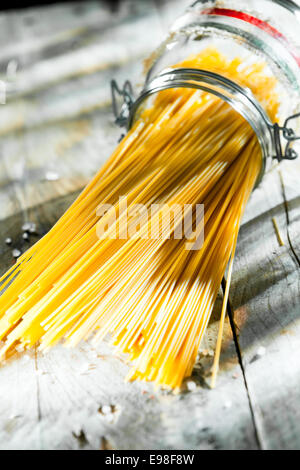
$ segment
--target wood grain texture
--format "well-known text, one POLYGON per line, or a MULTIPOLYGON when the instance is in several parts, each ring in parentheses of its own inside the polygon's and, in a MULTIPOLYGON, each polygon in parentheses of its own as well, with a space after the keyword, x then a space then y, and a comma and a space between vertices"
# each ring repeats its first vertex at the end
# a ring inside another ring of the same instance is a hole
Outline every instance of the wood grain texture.
POLYGON ((296 255, 299 249, 299 204, 300 200, 299 175, 299 162, 292 165, 282 165, 279 171, 274 171, 265 177, 262 186, 254 192, 247 209, 246 220, 241 230, 235 265, 235 271, 231 291, 231 299, 239 332, 239 343, 243 359, 246 380, 254 413, 260 446, 264 449, 300 449, 299 421, 300 407, 299 382, 299 365, 298 356, 300 345, 299 321, 300 317, 300 279, 299 260, 296 255), (280 247, 272 222, 272 217, 276 217, 281 236, 286 243, 280 247))
MULTIPOLYGON (((153 390, 151 384, 122 382, 128 367, 123 358, 114 358, 107 343, 95 347, 85 342, 72 351, 58 346, 44 356, 33 351, 11 359, 0 369, 0 449, 224 449, 299 448, 299 368, 297 357, 300 348, 299 313, 299 242, 300 222, 299 165, 293 162, 281 166, 282 177, 275 171, 266 176, 261 187, 254 192, 244 217, 234 269, 231 300, 239 343, 235 341, 228 321, 225 330, 221 369, 215 391, 207 388, 207 373, 211 365, 221 303, 220 295, 191 381, 182 393, 176 396, 153 390), (280 248, 271 218, 276 218, 285 246, 280 248)), ((170 24, 190 1, 127 0, 118 11, 111 11, 104 1, 87 1, 16 12, 2 13, 0 19, 0 67, 0 77, 10 80, 10 92, 6 105, 0 107, 0 269, 2 273, 13 263, 11 248, 4 244, 5 236, 12 236, 14 245, 23 251, 30 245, 21 238, 21 224, 28 219, 36 223, 38 235, 30 237, 32 243, 49 229, 74 199, 78 192, 114 149, 121 131, 115 127, 110 105, 109 80, 114 77, 121 82, 129 77, 136 84, 141 83, 142 61, 159 43, 170 24)))

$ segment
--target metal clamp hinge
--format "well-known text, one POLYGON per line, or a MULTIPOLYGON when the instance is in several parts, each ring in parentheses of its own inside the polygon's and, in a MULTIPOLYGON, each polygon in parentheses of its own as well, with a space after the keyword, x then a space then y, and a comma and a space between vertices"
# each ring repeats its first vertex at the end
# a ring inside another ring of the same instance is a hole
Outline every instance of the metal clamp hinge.
POLYGON ((133 93, 133 89, 130 81, 128 80, 125 81, 122 90, 117 84, 116 80, 111 80, 111 91, 113 112, 115 117, 115 122, 118 126, 123 127, 127 125, 128 120, 130 113, 131 107, 134 102, 133 93), (123 102, 119 110, 117 99, 118 96, 123 98, 123 102))
POLYGON ((283 127, 281 127, 276 123, 272 126, 274 141, 274 143, 276 154, 273 158, 278 160, 279 162, 283 160, 293 160, 297 158, 298 154, 291 146, 292 143, 297 140, 300 140, 300 136, 297 136, 292 128, 288 127, 288 124, 290 120, 300 117, 300 113, 293 115, 286 119, 283 127), (281 132, 283 137, 287 142, 284 151, 283 150, 281 140, 281 132))

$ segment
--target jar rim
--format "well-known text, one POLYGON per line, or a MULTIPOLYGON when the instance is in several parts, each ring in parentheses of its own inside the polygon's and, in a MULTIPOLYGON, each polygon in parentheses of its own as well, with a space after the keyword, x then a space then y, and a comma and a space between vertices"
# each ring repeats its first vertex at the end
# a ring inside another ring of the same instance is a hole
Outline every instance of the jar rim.
POLYGON ((146 83, 142 91, 131 107, 128 120, 128 129, 130 129, 137 118, 137 114, 140 107, 145 100, 152 95, 164 90, 174 88, 190 88, 199 89, 212 94, 222 99, 226 102, 241 115, 247 121, 254 131, 259 142, 262 154, 262 166, 255 185, 258 186, 262 179, 266 169, 268 160, 272 156, 273 144, 273 140, 272 131, 273 125, 265 111, 262 107, 249 88, 241 86, 235 82, 217 73, 201 69, 191 68, 173 68, 165 70, 146 83))

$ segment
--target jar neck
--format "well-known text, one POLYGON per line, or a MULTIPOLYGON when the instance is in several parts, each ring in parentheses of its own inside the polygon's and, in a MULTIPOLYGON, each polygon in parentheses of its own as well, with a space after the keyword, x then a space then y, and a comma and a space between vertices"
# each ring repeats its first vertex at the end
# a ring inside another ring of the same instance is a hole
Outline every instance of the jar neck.
POLYGON ((272 132, 272 124, 264 110, 254 96, 250 89, 241 86, 227 78, 216 73, 203 70, 188 68, 174 68, 176 69, 166 70, 151 80, 147 81, 141 94, 133 104, 131 108, 128 123, 129 128, 132 126, 137 116, 138 109, 145 100, 152 95, 166 89, 175 88, 191 88, 198 89, 212 94, 222 99, 226 102, 241 115, 249 123, 256 135, 260 145, 262 154, 262 167, 256 185, 260 183, 266 169, 269 160, 268 157, 272 155, 274 146, 272 132))

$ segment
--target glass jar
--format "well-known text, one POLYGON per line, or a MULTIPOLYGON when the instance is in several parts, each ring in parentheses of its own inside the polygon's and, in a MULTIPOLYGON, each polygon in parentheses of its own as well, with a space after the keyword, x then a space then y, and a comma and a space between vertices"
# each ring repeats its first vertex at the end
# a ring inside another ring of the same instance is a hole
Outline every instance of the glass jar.
MULTIPOLYGON (((137 99, 129 106, 127 123, 129 128, 138 116, 141 104, 161 90, 177 87, 197 88, 214 94, 225 100, 249 122, 256 134, 262 150, 263 164, 260 179, 273 158, 280 160, 297 158, 296 146, 290 147, 297 138, 296 133, 300 126, 300 119, 298 115, 300 108, 300 9, 294 2, 287 0, 199 0, 189 7, 186 11, 173 25, 166 39, 148 61, 146 80, 142 91, 137 99), (260 58, 265 62, 268 74, 276 78, 278 95, 280 98, 278 114, 275 122, 270 118, 263 103, 258 100, 251 87, 246 87, 237 80, 233 81, 225 71, 209 69, 174 68, 174 66, 192 54, 198 53, 209 46, 213 46, 229 59, 239 57, 246 63, 254 63, 260 58)), ((123 116, 127 115, 124 105, 123 116)))

